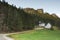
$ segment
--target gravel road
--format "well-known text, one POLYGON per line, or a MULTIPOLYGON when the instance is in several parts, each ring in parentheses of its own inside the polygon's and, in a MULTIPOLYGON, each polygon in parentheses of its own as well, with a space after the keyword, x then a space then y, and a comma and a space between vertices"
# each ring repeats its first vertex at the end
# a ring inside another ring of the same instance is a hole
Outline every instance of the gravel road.
POLYGON ((13 40, 13 39, 6 36, 6 34, 0 34, 0 40, 13 40))

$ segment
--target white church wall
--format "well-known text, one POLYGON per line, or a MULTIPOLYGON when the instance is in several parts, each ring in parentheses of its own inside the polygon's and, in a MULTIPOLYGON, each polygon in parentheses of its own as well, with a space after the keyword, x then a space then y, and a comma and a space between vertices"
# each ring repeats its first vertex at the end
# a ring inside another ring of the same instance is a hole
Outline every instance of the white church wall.
POLYGON ((44 27, 50 29, 51 28, 51 24, 49 23, 44 27))

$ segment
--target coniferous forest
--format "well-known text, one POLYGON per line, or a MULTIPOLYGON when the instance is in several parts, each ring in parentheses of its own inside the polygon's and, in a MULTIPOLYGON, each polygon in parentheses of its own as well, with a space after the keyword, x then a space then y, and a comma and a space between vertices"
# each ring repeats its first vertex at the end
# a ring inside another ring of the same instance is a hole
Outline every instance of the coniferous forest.
MULTIPOLYGON (((56 14, 52 14, 52 15, 47 12, 45 14, 43 9, 38 9, 36 10, 32 8, 18 8, 15 6, 11 5, 4 1, 0 1, 0 32, 16 32, 21 31, 35 29, 33 28, 37 25, 39 25, 39 21, 41 21, 47 24, 47 23, 51 23, 52 27, 54 26, 58 27, 60 30, 60 19, 56 14)), ((52 28, 52 29, 53 29, 54 28, 52 28)))

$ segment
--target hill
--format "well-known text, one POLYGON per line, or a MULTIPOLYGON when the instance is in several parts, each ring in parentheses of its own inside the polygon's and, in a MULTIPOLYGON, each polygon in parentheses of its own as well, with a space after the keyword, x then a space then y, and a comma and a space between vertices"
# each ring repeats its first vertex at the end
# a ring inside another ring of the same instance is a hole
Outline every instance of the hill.
POLYGON ((0 1, 0 32, 15 32, 19 31, 28 30, 35 29, 33 28, 37 25, 39 25, 39 21, 41 21, 45 23, 51 23, 52 26, 56 26, 60 28, 60 18, 59 17, 55 15, 56 16, 51 15, 48 13, 44 13, 43 9, 38 9, 36 10, 32 8, 18 8, 15 6, 11 5, 4 1, 0 1))

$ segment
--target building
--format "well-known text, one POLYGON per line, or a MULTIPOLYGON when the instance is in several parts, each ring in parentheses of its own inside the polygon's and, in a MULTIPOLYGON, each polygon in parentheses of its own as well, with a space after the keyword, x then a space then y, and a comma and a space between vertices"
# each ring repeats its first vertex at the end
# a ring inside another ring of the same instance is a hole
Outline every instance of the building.
POLYGON ((45 24, 47 23, 41 23, 43 22, 39 21, 39 27, 41 27, 49 29, 52 27, 50 23, 45 24))
POLYGON ((45 28, 50 29, 52 27, 50 23, 48 23, 45 27, 45 28))

